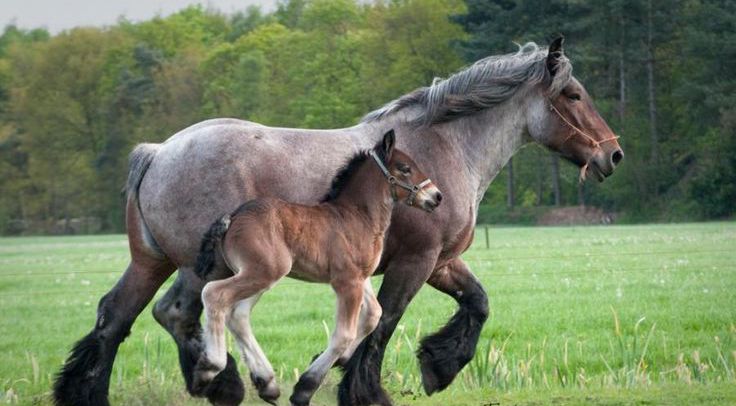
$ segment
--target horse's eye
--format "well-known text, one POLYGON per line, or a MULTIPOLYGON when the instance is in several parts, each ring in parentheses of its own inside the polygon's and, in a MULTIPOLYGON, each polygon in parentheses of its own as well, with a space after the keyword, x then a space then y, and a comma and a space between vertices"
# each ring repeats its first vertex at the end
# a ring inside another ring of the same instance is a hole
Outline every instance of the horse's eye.
POLYGON ((577 101, 581 100, 581 95, 578 93, 570 93, 572 94, 568 94, 567 96, 570 100, 577 101))
POLYGON ((399 171, 405 174, 409 174, 411 173, 411 169, 408 165, 400 164, 398 167, 399 171))

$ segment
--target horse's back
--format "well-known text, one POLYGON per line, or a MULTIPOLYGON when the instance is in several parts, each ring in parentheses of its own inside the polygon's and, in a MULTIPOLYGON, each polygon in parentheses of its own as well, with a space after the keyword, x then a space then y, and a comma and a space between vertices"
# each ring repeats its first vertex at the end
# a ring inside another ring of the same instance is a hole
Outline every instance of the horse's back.
POLYGON ((140 183, 139 194, 140 207, 147 227, 162 252, 180 266, 193 263, 200 237, 215 218, 233 210, 245 201, 260 197, 273 196, 291 202, 314 203, 328 190, 330 181, 336 170, 357 148, 346 132, 274 128, 247 121, 234 119, 214 119, 195 124, 177 133, 160 145, 140 183))

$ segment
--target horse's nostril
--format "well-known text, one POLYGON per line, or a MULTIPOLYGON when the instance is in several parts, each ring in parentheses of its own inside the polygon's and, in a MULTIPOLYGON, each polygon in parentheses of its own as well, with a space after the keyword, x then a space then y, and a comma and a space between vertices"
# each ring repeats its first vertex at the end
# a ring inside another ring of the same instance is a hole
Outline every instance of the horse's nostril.
POLYGON ((443 196, 442 196, 441 192, 437 192, 435 198, 438 204, 439 203, 442 201, 443 196))
POLYGON ((614 166, 618 165, 621 160, 623 159, 624 155, 621 149, 618 150, 614 151, 612 155, 611 156, 611 162, 612 162, 614 166))

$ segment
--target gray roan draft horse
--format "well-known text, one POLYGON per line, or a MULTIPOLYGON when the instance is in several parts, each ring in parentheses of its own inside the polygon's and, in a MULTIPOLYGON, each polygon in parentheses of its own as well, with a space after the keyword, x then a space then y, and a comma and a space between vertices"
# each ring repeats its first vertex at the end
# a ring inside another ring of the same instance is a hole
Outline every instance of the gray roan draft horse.
POLYGON ((395 203, 402 200, 409 206, 432 212, 439 206, 442 196, 440 192, 408 156, 394 147, 395 137, 392 129, 373 149, 356 153, 334 178, 331 189, 318 205, 306 206, 268 197, 248 201, 233 212, 215 221, 203 238, 194 273, 206 279, 218 264, 234 273, 231 277, 210 282, 204 287, 202 295, 206 320, 204 332, 204 350, 195 368, 194 377, 194 392, 208 383, 226 367, 227 354, 224 332, 225 323, 237 342, 261 398, 275 405, 280 393, 273 369, 251 331, 250 314, 261 295, 285 276, 312 282, 330 283, 337 297, 336 326, 326 350, 316 357, 297 382, 290 400, 293 405, 307 405, 330 369, 340 359, 347 360, 359 343, 376 327, 382 311, 374 295, 370 279, 378 265, 395 203))
POLYGON ((424 387, 428 394, 444 389, 473 357, 481 329, 488 315, 487 294, 459 256, 471 244, 478 205, 492 180, 515 152, 530 141, 545 145, 581 168, 581 175, 593 175, 600 181, 611 174, 624 155, 613 133, 597 112, 582 84, 572 76, 572 65, 563 53, 561 37, 542 50, 530 42, 516 53, 485 58, 446 79, 404 95, 368 115, 356 126, 337 130, 313 130, 274 128, 235 119, 212 119, 189 127, 161 144, 141 144, 132 152, 127 187, 126 222, 132 263, 113 289, 100 300, 95 328, 76 344, 53 385, 55 402, 65 405, 106 405, 110 374, 118 346, 129 333, 133 322, 165 280, 179 268, 175 283, 154 307, 154 318, 171 333, 178 347, 180 363, 188 390, 218 404, 237 404, 244 398, 244 387, 231 356, 225 369, 202 392, 193 392, 193 371, 202 351, 201 294, 204 282, 193 273, 201 237, 215 219, 253 198, 271 196, 295 203, 315 204, 328 188, 332 173, 352 154, 373 145, 389 129, 396 129, 398 146, 422 167, 447 197, 432 215, 397 204, 377 272, 385 275, 377 297, 384 312, 375 330, 362 342, 346 365, 338 392, 341 405, 392 404, 380 383, 380 370, 387 343, 409 302, 425 282, 455 299, 460 308, 443 328, 423 339, 417 353, 424 387))

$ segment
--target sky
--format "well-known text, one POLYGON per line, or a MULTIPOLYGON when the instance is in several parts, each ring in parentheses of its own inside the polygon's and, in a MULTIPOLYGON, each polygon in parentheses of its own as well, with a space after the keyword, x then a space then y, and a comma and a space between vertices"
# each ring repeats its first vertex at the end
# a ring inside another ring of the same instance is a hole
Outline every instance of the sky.
POLYGON ((0 0, 0 29, 9 23, 13 23, 22 28, 33 28, 46 27, 52 34, 77 26, 101 26, 115 24, 119 17, 123 16, 132 21, 139 21, 149 19, 157 15, 166 16, 189 5, 198 4, 228 13, 240 10, 244 10, 251 5, 260 5, 264 11, 274 10, 277 0, 116 0, 0 0))

